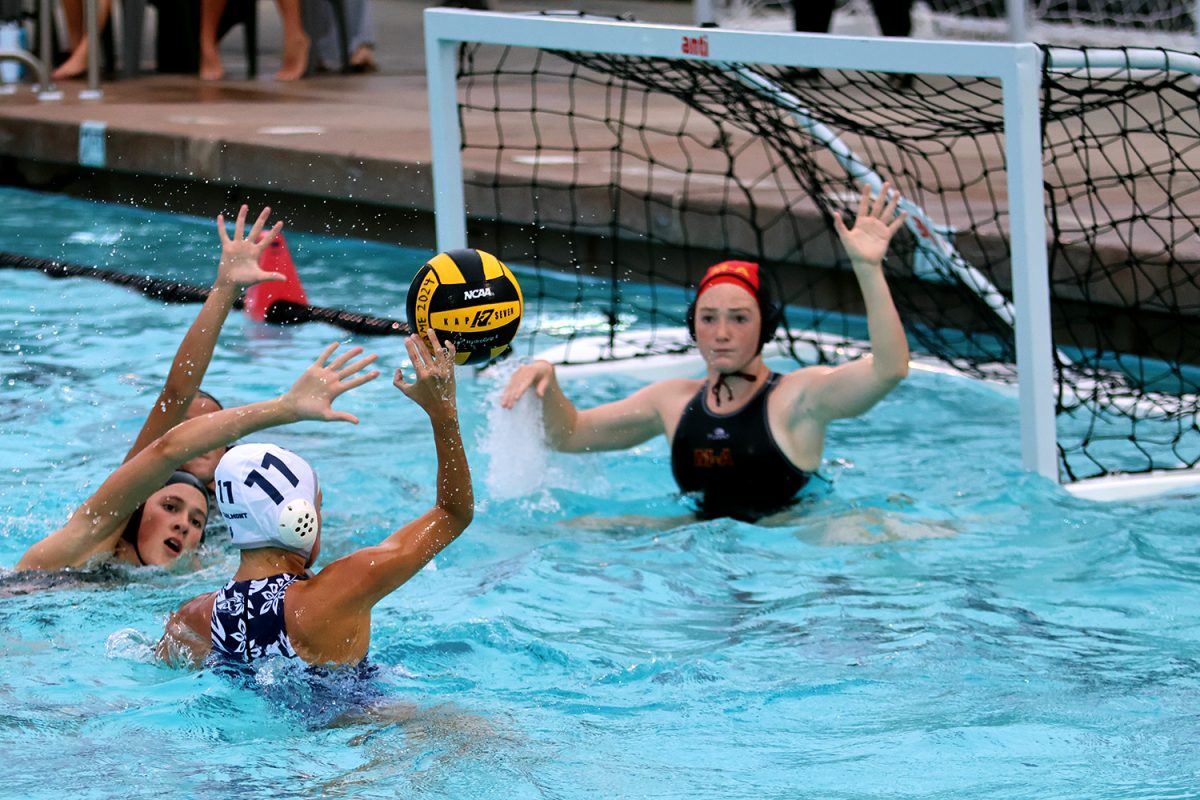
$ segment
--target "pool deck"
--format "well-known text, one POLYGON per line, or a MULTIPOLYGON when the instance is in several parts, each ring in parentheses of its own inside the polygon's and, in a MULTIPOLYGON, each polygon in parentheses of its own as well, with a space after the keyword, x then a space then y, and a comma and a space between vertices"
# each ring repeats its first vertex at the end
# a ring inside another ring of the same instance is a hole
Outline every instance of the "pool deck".
MULTIPOLYGON (((40 101, 28 85, 0 98, 0 183, 43 187, 104 200, 118 200, 206 215, 232 202, 273 203, 290 223, 311 230, 339 232, 352 229, 364 237, 432 246, 430 144, 424 62, 422 13, 429 4, 410 0, 371 0, 379 72, 367 75, 317 74, 293 83, 272 80, 282 44, 277 15, 270 4, 259 4, 259 79, 246 81, 240 30, 236 29, 221 43, 228 79, 209 84, 187 75, 156 75, 105 82, 102 99, 81 100, 84 81, 61 82, 62 100, 40 101), (100 121, 106 126, 106 170, 94 171, 79 167, 80 125, 100 121), (318 201, 296 203, 297 196, 318 201)), ((570 1, 554 7, 616 13, 629 11, 648 22, 689 23, 692 11, 689 2, 570 1)), ((493 0, 493 11, 524 11, 540 6, 493 0)), ((152 66, 152 41, 145 42, 144 67, 152 66)), ((146 40, 152 40, 153 24, 148 22, 146 40)))

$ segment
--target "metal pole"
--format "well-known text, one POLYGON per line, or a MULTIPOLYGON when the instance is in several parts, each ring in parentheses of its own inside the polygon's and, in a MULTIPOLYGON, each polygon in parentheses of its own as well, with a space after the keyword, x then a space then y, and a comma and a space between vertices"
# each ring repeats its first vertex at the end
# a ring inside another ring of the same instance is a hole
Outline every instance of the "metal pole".
POLYGON ((1029 41, 1028 10, 1028 0, 1007 0, 1007 10, 1009 33, 1009 40, 1016 43, 1021 43, 1029 41))
MULTIPOLYGON (((694 25, 701 27, 712 26, 716 21, 712 0, 693 0, 693 17, 694 25)), ((793 0, 793 2, 806 2, 809 0, 793 0)))
POLYGON ((101 46, 99 30, 98 0, 86 0, 85 4, 86 14, 86 38, 88 46, 87 61, 87 89, 80 92, 80 97, 84 99, 97 99, 102 97, 99 78, 100 66, 100 54, 101 46))
POLYGON ((40 60, 33 56, 30 52, 23 50, 0 49, 0 60, 6 60, 10 59, 18 61, 28 66, 37 76, 39 85, 44 84, 46 79, 47 70, 40 60))
POLYGON ((1016 45, 1017 55, 1013 71, 1003 79, 1003 89, 1008 197, 1012 236, 1011 261, 1014 303, 1016 307, 1016 335, 1022 460, 1025 468, 1059 482, 1055 414, 1055 383, 1052 356, 1054 351, 1049 296, 1049 276, 1043 182, 1040 107, 1040 52, 1035 45, 1016 45))
POLYGON ((432 152, 432 181, 434 197, 435 226, 438 249, 443 251, 467 247, 467 238, 461 143, 458 113, 457 70, 458 42, 439 37, 441 25, 432 23, 427 9, 425 17, 425 49, 432 152))
POLYGON ((51 21, 52 9, 51 0, 40 0, 39 9, 39 57, 44 67, 41 73, 41 81, 39 87, 39 93, 44 96, 51 94, 53 88, 50 75, 53 62, 51 31, 51 21))

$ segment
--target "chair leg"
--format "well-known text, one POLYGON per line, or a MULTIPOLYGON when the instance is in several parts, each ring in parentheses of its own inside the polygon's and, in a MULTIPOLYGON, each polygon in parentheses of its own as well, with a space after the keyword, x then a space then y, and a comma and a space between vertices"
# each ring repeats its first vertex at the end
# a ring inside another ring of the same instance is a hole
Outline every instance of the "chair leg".
POLYGON ((246 53, 247 69, 248 78, 252 79, 256 78, 258 73, 257 52, 257 0, 248 0, 249 4, 244 23, 244 40, 246 53))
POLYGON ((140 65, 144 26, 146 0, 123 0, 121 9, 122 25, 122 46, 121 71, 123 78, 136 78, 140 73, 140 65))

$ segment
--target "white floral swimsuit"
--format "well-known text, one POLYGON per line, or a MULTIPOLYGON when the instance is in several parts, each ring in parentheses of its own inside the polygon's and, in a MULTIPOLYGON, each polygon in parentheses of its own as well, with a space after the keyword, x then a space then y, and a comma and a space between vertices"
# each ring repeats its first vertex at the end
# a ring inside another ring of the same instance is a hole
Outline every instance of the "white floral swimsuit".
POLYGON ((288 586, 296 580, 304 580, 305 576, 284 573, 261 579, 228 582, 217 594, 211 620, 212 653, 216 656, 247 663, 257 659, 276 655, 292 658, 297 657, 287 634, 284 615, 284 594, 288 586))

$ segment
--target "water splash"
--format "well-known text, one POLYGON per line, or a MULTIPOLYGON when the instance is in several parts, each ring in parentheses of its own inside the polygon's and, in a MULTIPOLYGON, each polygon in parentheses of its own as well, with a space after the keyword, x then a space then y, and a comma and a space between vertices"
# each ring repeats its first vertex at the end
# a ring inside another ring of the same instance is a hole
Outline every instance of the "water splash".
POLYGON ((485 454, 488 460, 483 480, 489 497, 500 500, 513 499, 537 492, 545 487, 548 471, 549 453, 544 442, 545 437, 541 400, 528 391, 511 409, 504 409, 495 401, 489 403, 487 413, 487 425, 482 434, 479 450, 485 454))

